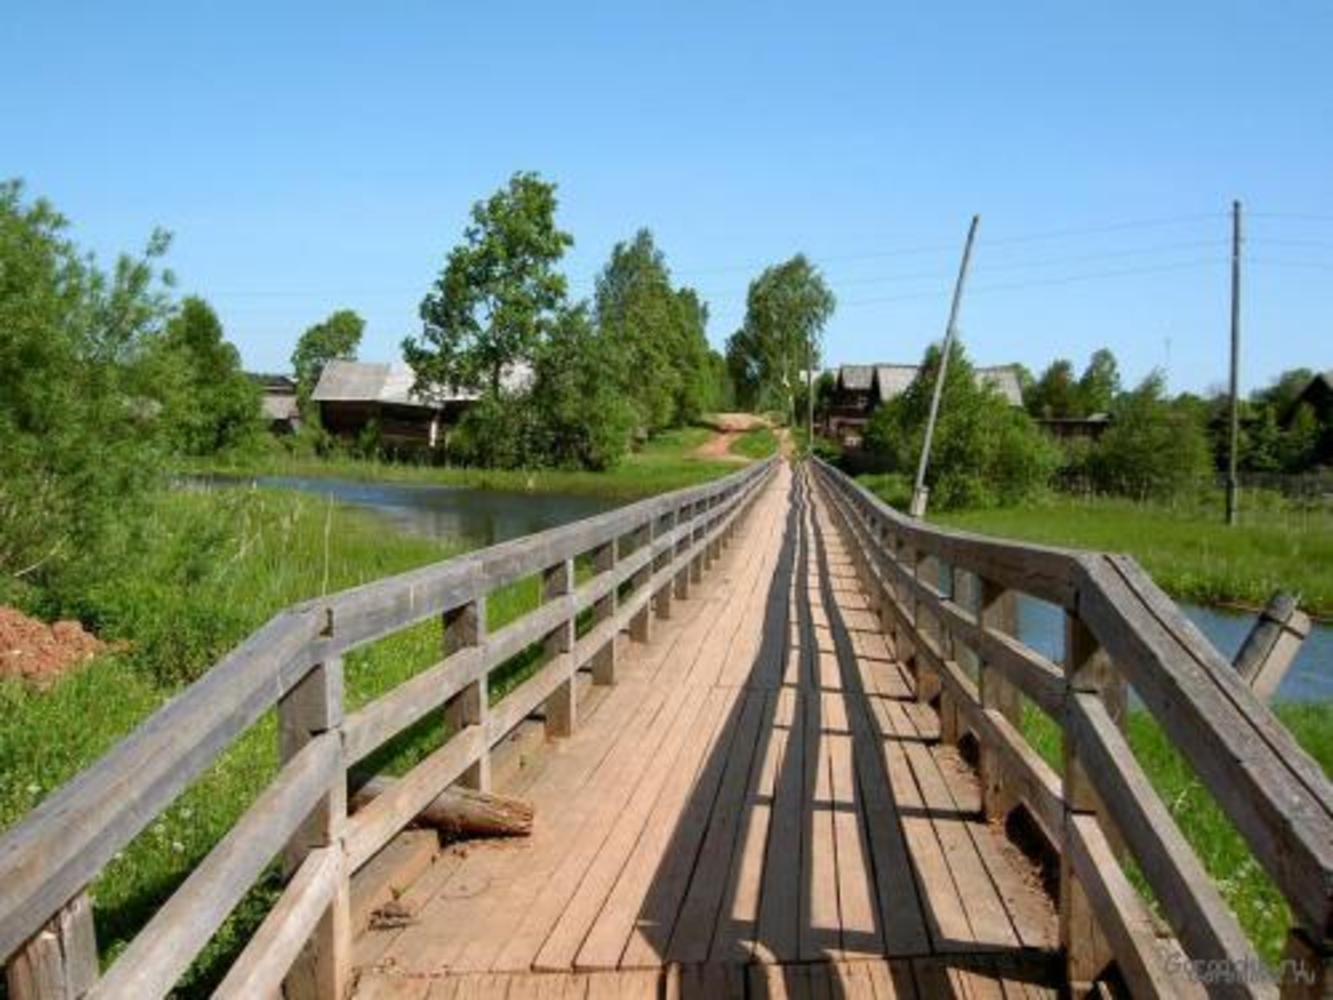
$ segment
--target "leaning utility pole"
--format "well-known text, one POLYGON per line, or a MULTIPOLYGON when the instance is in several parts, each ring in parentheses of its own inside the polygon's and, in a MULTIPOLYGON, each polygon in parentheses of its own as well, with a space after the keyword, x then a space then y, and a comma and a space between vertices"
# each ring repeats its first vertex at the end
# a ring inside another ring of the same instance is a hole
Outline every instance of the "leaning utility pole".
POLYGON ((936 422, 953 342, 956 336, 956 325, 972 250, 979 222, 979 215, 974 215, 971 222, 954 291, 935 385, 909 512, 913 517, 924 518, 928 500, 928 490, 925 483, 936 422))
POLYGON ((813 333, 808 333, 806 342, 807 378, 807 453, 813 453, 813 428, 815 380, 813 370, 813 333))
POLYGON ((1228 471, 1226 485, 1226 523, 1230 526, 1237 524, 1238 508, 1239 385, 1241 249, 1241 204, 1238 200, 1233 202, 1233 224, 1231 282, 1230 413, 1228 471))

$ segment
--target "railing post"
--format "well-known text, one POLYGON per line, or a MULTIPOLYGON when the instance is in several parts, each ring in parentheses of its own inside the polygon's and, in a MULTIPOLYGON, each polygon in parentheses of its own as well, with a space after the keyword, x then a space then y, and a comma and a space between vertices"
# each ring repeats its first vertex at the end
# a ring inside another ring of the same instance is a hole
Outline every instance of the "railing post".
MULTIPOLYGON (((548 635, 545 641, 545 651, 548 659, 564 658, 566 677, 545 702, 546 729, 548 736, 563 737, 571 735, 576 724, 576 698, 575 665, 572 653, 575 642, 576 619, 572 615, 548 635)), ((562 598, 572 592, 574 580, 573 561, 567 559, 545 570, 542 575, 542 597, 544 602, 562 598)))
MULTIPOLYGON (((347 814, 345 768, 338 768, 336 780, 283 849, 284 877, 290 878, 313 848, 337 847, 343 867, 333 899, 284 980, 284 993, 291 1000, 345 997, 350 987, 351 964, 350 873, 346 868, 346 853, 343 840, 347 814)), ((280 754, 283 763, 290 759, 315 737, 340 730, 343 723, 343 663, 340 657, 330 657, 314 667, 278 702, 280 754)))
MULTIPOLYGON (((481 645, 485 638, 486 601, 483 595, 478 600, 447 612, 443 615, 443 650, 445 657, 466 648, 481 645)), ((456 733, 471 725, 485 726, 489 705, 487 678, 484 674, 445 703, 445 721, 450 733, 456 733)), ((458 783, 466 787, 488 792, 490 788, 490 755, 487 749, 479 759, 460 776, 458 783)))
MULTIPOLYGON (((1073 852, 1071 845, 1073 817, 1078 814, 1097 814, 1099 807, 1097 797, 1070 738, 1066 720, 1063 735, 1063 795, 1065 814, 1064 835, 1065 843, 1061 852, 1059 921, 1060 941, 1065 953, 1068 982, 1075 996, 1087 995, 1112 959, 1112 953, 1098 923, 1090 899, 1076 877, 1071 859, 1073 852)), ((1083 622, 1071 611, 1065 615, 1065 657, 1066 687, 1070 700, 1077 693, 1103 693, 1114 669, 1109 657, 1083 622)))
MULTIPOLYGON (((636 596, 645 592, 650 585, 654 570, 655 561, 651 556, 655 526, 655 521, 651 518, 634 532, 635 551, 648 550, 650 556, 641 567, 632 575, 631 582, 636 596)), ((635 613, 630 622, 629 631, 631 640, 645 644, 651 640, 653 611, 651 594, 645 594, 646 598, 641 608, 635 613)))
POLYGON ((1285 1000, 1324 1000, 1333 995, 1333 937, 1319 933, 1313 933, 1302 927, 1292 927, 1288 932, 1281 968, 1280 996, 1285 1000))
POLYGON ((12 1000, 73 1000, 90 992, 98 977, 99 969, 91 900, 84 891, 67 904, 12 957, 6 967, 8 995, 12 1000))
MULTIPOLYGON (((977 663, 979 697, 983 711, 996 711, 1021 731, 1022 719, 1021 692, 992 665, 979 657, 977 663)), ((1017 634, 1017 595, 991 580, 978 577, 977 622, 983 628, 1012 636, 1017 634)), ((980 751, 980 766, 984 813, 988 819, 1004 819, 1017 803, 1017 798, 1008 788, 1000 756, 983 742, 980 751)))
MULTIPOLYGON (((924 704, 935 704, 941 695, 941 680, 919 652, 926 645, 924 633, 927 615, 924 602, 918 599, 915 589, 911 589, 909 606, 913 634, 909 640, 916 683, 916 694, 918 701, 924 704)), ((924 566, 928 561, 919 551, 908 548, 906 566, 914 580, 920 582, 924 566)))
MULTIPOLYGON (((949 689, 941 684, 939 696, 940 741, 945 744, 956 746, 962 734, 958 708, 949 689)), ((936 588, 943 600, 956 603, 957 572, 954 567, 936 558, 937 576, 936 588)), ((945 624, 943 615, 933 615, 938 652, 942 661, 951 661, 957 659, 951 630, 945 624)))
POLYGON ((676 527, 682 531, 673 547, 673 561, 679 562, 679 570, 674 574, 673 583, 674 597, 681 600, 689 599, 692 584, 695 579, 690 561, 684 557, 692 544, 695 524, 694 519, 696 504, 683 504, 677 511, 675 518, 676 527))
MULTIPOLYGON (((656 617, 666 620, 671 618, 673 593, 679 582, 673 577, 669 577, 657 591, 654 598, 656 617)), ((673 510, 662 515, 654 530, 655 538, 668 533, 673 533, 679 523, 677 512, 673 510)), ((654 560, 655 572, 669 568, 675 560, 678 548, 678 541, 673 539, 671 545, 654 560)))
MULTIPOLYGON (((609 640, 594 656, 591 662, 593 682, 599 685, 615 684, 618 636, 613 633, 609 640)), ((593 570, 598 576, 614 572, 617 555, 616 539, 611 540, 592 551, 593 570)), ((617 588, 613 587, 593 605, 592 614, 594 628, 616 616, 618 600, 617 588)))

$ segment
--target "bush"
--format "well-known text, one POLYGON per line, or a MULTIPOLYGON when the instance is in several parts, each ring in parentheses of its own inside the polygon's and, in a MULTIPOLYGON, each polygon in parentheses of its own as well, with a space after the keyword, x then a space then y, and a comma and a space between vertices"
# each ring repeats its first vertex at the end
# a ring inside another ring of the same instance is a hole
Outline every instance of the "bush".
MULTIPOLYGON (((1013 408, 991 386, 979 384, 961 346, 955 345, 948 369, 935 432, 927 479, 933 509, 981 508, 1017 504, 1046 489, 1060 462, 1060 452, 1023 411, 1013 408)), ((919 458, 940 358, 939 348, 929 348, 915 380, 904 393, 876 412, 865 433, 865 447, 888 473, 913 479, 919 458)))
POLYGON ((1211 472, 1209 448, 1205 430, 1188 408, 1174 404, 1166 397, 1164 381, 1160 373, 1153 373, 1134 390, 1121 396, 1117 404, 1114 423, 1091 449, 1087 458, 1087 472, 1093 484, 1099 491, 1145 500, 1172 500, 1190 495, 1208 480, 1211 472))

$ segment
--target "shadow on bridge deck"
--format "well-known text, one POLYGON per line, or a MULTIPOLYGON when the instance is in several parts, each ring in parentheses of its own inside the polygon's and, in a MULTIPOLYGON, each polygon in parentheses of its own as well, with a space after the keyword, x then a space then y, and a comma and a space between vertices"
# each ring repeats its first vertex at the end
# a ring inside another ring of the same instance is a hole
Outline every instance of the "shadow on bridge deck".
POLYGON ((981 815, 977 778, 953 750, 938 746, 938 720, 913 697, 910 679, 881 633, 828 511, 803 480, 783 470, 750 515, 738 542, 691 600, 676 605, 654 641, 625 655, 623 678, 580 729, 522 781, 539 819, 529 842, 455 846, 404 896, 417 921, 403 930, 366 933, 358 943, 361 996, 545 995, 916 996, 1051 995, 1058 971, 1054 912, 1030 865, 981 815))

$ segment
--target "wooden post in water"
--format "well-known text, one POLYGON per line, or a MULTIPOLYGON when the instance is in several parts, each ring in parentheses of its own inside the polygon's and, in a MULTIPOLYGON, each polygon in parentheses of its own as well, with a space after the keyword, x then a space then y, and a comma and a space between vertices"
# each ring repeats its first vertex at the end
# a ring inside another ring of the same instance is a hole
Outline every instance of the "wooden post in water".
MULTIPOLYGON (((350 873, 342 846, 347 817, 345 767, 340 767, 328 792, 319 802, 283 849, 283 874, 290 880, 312 850, 329 847, 338 848, 341 868, 333 898, 284 980, 284 994, 291 1000, 315 1000, 344 997, 350 988, 352 934, 350 910, 350 873)), ((344 706, 343 661, 338 657, 332 657, 311 669, 278 703, 280 755, 283 762, 289 761, 312 739, 342 729, 344 706)))

